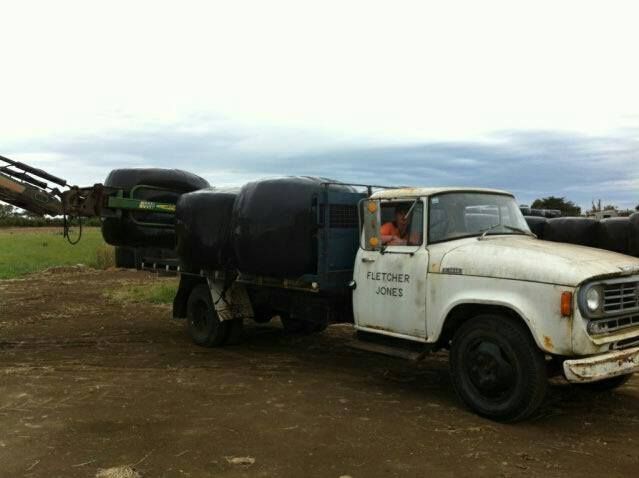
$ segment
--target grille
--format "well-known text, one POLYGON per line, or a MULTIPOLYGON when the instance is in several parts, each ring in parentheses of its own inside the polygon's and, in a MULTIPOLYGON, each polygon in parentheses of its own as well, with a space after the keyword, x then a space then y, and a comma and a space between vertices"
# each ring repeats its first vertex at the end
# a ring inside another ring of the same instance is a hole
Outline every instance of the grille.
POLYGON ((603 309, 604 313, 609 314, 631 312, 635 310, 639 310, 639 282, 620 282, 606 285, 604 289, 604 298, 603 309))
POLYGON ((358 228, 358 222, 357 207, 353 205, 347 205, 331 204, 329 207, 329 227, 334 228, 358 228))
POLYGON ((615 318, 591 320, 588 325, 588 329, 589 333, 596 335, 615 332, 619 330, 635 326, 639 326, 639 314, 635 315, 615 318))

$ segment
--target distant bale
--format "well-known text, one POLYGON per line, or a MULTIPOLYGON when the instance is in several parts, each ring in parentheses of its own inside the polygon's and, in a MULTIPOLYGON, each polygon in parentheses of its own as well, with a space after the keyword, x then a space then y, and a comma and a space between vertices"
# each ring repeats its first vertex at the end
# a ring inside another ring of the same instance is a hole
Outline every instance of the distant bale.
POLYGON ((546 224, 548 221, 545 217, 531 216, 525 216, 525 219, 531 231, 540 239, 544 239, 544 233, 546 224))
POLYGON ((628 218, 623 217, 610 218, 602 219, 599 223, 597 241, 597 247, 608 250, 625 254, 629 254, 630 249, 631 224, 628 218))
POLYGON ((632 214, 629 218, 629 236, 628 253, 636 257, 639 257, 639 212, 632 214))
POLYGON ((556 218, 548 219, 544 227, 544 239, 549 241, 569 243, 593 247, 598 247, 598 233, 599 225, 597 220, 589 218, 575 217, 565 217, 561 218, 556 218))

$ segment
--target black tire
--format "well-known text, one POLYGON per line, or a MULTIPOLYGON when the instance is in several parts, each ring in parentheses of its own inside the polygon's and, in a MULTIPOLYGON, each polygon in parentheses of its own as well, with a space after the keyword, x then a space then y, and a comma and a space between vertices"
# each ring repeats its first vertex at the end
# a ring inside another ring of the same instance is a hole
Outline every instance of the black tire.
POLYGON ((188 333, 194 342, 198 345, 208 347, 214 347, 223 345, 227 340, 229 329, 228 321, 220 321, 213 305, 209 288, 206 284, 199 284, 194 287, 189 296, 187 303, 187 312, 186 325, 188 333))
POLYGON ((548 380, 544 355, 538 348, 526 327, 510 318, 497 315, 480 315, 466 322, 457 330, 452 341, 450 357, 450 367, 452 382, 457 394, 468 407, 480 415, 496 421, 511 422, 520 421, 531 415, 542 403, 546 393, 548 380))
POLYGON ((634 374, 626 374, 605 379, 600 381, 587 383, 575 384, 577 387, 595 392, 606 392, 611 391, 620 387, 627 383, 631 379, 634 374))

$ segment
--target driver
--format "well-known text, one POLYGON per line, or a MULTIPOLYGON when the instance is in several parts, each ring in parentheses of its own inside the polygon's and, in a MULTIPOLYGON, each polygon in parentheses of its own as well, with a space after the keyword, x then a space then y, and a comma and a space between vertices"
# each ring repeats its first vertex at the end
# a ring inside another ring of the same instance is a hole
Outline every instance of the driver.
POLYGON ((395 207, 395 220, 392 222, 387 222, 382 225, 380 229, 380 236, 383 245, 406 245, 408 240, 408 233, 410 222, 410 217, 408 217, 408 213, 409 209, 408 205, 402 204, 395 207))

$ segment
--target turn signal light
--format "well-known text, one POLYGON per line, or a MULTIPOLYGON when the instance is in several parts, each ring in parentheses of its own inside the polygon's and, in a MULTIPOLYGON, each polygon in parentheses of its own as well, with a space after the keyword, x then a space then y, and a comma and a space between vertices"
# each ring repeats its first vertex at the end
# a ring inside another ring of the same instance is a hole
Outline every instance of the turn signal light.
POLYGON ((572 298, 573 296, 571 292, 566 292, 561 293, 561 315, 564 317, 570 317, 573 311, 572 308, 572 298))

